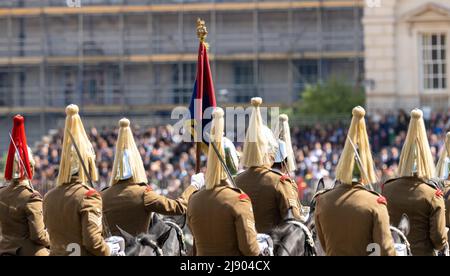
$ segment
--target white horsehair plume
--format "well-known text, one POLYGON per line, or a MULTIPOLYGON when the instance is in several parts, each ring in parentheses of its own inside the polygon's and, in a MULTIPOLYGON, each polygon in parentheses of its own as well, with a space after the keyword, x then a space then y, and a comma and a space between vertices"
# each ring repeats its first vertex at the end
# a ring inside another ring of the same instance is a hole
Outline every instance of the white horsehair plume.
POLYGON ((407 134, 406 139, 401 152, 399 165, 397 173, 399 177, 407 176, 411 176, 415 175, 421 178, 430 179, 435 176, 435 168, 431 151, 430 149, 424 122, 423 117, 423 112, 419 109, 414 109, 411 113, 411 117, 407 134))
POLYGON ((251 99, 251 103, 253 108, 249 122, 249 126, 247 131, 243 148, 243 152, 241 158, 241 165, 247 168, 251 167, 266 166, 271 166, 273 162, 271 159, 270 153, 268 152, 269 144, 269 140, 265 137, 264 132, 264 126, 260 110, 260 106, 262 103, 262 98, 256 97, 251 99))
POLYGON ((353 178, 353 174, 355 163, 355 152, 352 143, 358 147, 363 172, 361 172, 362 176, 363 184, 369 184, 376 183, 377 179, 375 173, 371 151, 367 133, 365 120, 364 117, 366 113, 363 107, 357 106, 352 111, 352 119, 343 151, 340 157, 336 170, 336 179, 346 184, 352 184, 353 178))
POLYGON ((450 155, 450 132, 448 132, 445 139, 444 146, 441 152, 440 157, 437 164, 436 169, 437 176, 440 178, 447 178, 448 176, 448 168, 446 167, 448 162, 448 159, 450 155))
POLYGON ((78 148, 79 148, 80 154, 93 181, 98 181, 98 174, 95 162, 95 152, 89 140, 79 114, 79 109, 77 105, 72 104, 66 107, 66 116, 63 143, 57 185, 61 185, 70 182, 74 172, 78 173, 78 179, 87 185, 89 179, 81 166, 81 163, 76 153, 68 132, 70 131, 78 148))
POLYGON ((228 177, 212 145, 213 142, 224 161, 225 159, 225 154, 224 149, 222 143, 222 139, 224 131, 224 112, 222 108, 216 107, 212 115, 213 117, 210 133, 210 143, 208 151, 208 155, 206 172, 205 179, 205 185, 207 190, 211 190, 219 184, 228 177))
POLYGON ((130 125, 130 121, 126 118, 124 118, 119 121, 119 130, 118 137, 116 145, 116 150, 112 173, 110 184, 111 185, 115 184, 124 179, 124 170, 128 164, 131 174, 130 178, 132 183, 143 183, 147 185, 148 181, 141 156, 135 142, 132 131, 130 125), (128 155, 124 158, 126 153, 128 155))

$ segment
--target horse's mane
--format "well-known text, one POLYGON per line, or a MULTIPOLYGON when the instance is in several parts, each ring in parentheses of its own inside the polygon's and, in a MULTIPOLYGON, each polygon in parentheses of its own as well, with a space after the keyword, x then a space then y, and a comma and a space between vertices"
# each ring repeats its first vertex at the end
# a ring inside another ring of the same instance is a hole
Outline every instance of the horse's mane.
POLYGON ((275 254, 297 256, 302 255, 305 249, 304 247, 305 241, 305 235, 302 229, 297 226, 289 222, 285 222, 280 225, 271 231, 270 235, 273 241, 275 254))

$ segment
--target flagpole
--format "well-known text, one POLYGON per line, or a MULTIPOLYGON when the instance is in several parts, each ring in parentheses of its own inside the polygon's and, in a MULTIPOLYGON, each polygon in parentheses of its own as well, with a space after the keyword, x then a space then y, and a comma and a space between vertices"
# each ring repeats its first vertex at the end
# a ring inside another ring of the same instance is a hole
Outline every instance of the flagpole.
MULTIPOLYGON (((205 40, 208 33, 205 22, 199 18, 197 20, 197 26, 196 30, 197 32, 197 36, 200 42, 206 45, 205 40)), ((199 173, 201 168, 201 148, 202 144, 201 140, 202 136, 202 133, 196 133, 196 139, 200 138, 200 141, 197 140, 196 145, 196 167, 195 169, 196 173, 199 173)), ((198 127, 197 129, 202 129, 202 118, 196 118, 196 123, 198 127)), ((201 84, 198 83, 197 85, 203 85, 203 83, 201 84)), ((202 112, 199 113, 202 114, 202 112)), ((201 107, 200 110, 202 109, 201 107)))

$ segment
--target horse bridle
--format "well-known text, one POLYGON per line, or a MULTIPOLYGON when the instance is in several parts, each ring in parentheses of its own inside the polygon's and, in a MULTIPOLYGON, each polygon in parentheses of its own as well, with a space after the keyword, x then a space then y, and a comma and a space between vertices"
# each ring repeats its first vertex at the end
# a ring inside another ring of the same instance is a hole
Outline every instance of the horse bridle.
POLYGON ((306 237, 306 242, 309 247, 309 250, 307 250, 311 255, 312 256, 316 256, 317 253, 316 253, 314 241, 313 236, 311 232, 308 228, 307 226, 300 222, 295 220, 288 220, 287 223, 294 225, 300 228, 304 233, 306 237))
POLYGON ((406 247, 407 252, 407 256, 412 256, 411 247, 409 241, 408 242, 407 238, 404 233, 395 227, 391 226, 390 225, 390 230, 394 232, 399 235, 400 238, 405 245, 406 247))
POLYGON ((171 227, 168 231, 170 231, 172 228, 175 229, 175 230, 177 234, 177 238, 180 246, 179 247, 179 256, 185 256, 187 251, 186 246, 184 235, 183 231, 179 225, 174 222, 166 220, 165 223, 171 227))
MULTIPOLYGON (((150 239, 146 239, 146 242, 147 240, 149 246, 153 249, 156 254, 156 256, 164 256, 162 249, 163 248, 160 248, 156 242, 150 239)), ((141 244, 142 238, 136 238, 137 243, 141 244)))

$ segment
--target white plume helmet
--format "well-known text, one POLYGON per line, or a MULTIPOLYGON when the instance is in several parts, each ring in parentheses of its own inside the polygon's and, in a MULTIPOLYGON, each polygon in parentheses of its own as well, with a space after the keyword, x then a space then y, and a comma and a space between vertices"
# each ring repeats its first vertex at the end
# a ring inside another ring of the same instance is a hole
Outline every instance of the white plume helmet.
POLYGON ((436 172, 438 177, 444 179, 448 179, 449 173, 449 166, 448 168, 450 161, 449 157, 450 155, 450 133, 449 131, 446 135, 444 145, 439 158, 436 168, 436 172))
POLYGON ((284 142, 285 146, 286 153, 287 161, 287 170, 290 172, 294 172, 296 169, 296 165, 294 156, 294 152, 292 146, 290 131, 290 128, 288 120, 289 120, 288 116, 286 114, 282 114, 279 116, 279 120, 275 132, 276 139, 277 138, 284 142))
POLYGON ((121 180, 131 179, 132 183, 148 183, 146 173, 141 156, 135 142, 132 131, 130 127, 130 120, 124 118, 119 121, 119 127, 120 127, 116 146, 115 157, 112 171, 113 175, 110 182, 110 185, 116 184, 121 180))
POLYGON ((226 179, 227 177, 226 173, 212 145, 213 142, 224 161, 225 159, 225 154, 223 146, 222 141, 224 130, 224 112, 222 108, 216 107, 212 115, 213 117, 211 125, 210 136, 210 143, 208 151, 208 155, 206 172, 205 179, 205 184, 207 191, 212 189, 221 183, 221 181, 226 179))
POLYGON ((79 180, 84 183, 88 183, 88 177, 82 168, 77 154, 76 153, 68 132, 69 130, 73 136, 75 142, 80 150, 80 154, 92 178, 92 181, 98 181, 98 173, 95 162, 95 152, 89 140, 84 128, 83 124, 79 115, 79 108, 75 105, 70 105, 66 107, 66 117, 63 142, 59 172, 57 181, 57 185, 61 185, 65 183, 70 183, 72 175, 78 173, 79 180))
MULTIPOLYGON (((14 155, 14 160, 13 171, 12 175, 14 180, 20 179, 20 173, 21 169, 19 168, 23 167, 21 163, 24 160, 20 160, 19 154, 16 151, 14 155)), ((32 172, 34 172, 35 165, 35 161, 33 156, 31 148, 28 146, 27 145, 28 153, 28 157, 30 165, 32 172)))
POLYGON ((370 182, 362 184, 369 184, 376 183, 377 180, 374 168, 372 155, 368 138, 364 116, 366 115, 364 108, 357 106, 352 111, 352 118, 344 148, 336 168, 336 179, 346 184, 352 184, 353 178, 353 174, 355 163, 355 152, 352 143, 358 147, 359 153, 361 160, 363 173, 361 171, 363 182, 370 182))
POLYGON ((423 117, 423 112, 419 109, 414 109, 411 113, 411 117, 407 134, 406 139, 401 152, 399 165, 397 174, 400 176, 413 176, 415 173, 419 178, 432 179, 435 175, 435 168, 431 151, 430 149, 424 122, 423 117))
POLYGON ((260 106, 262 103, 262 99, 258 97, 250 99, 253 108, 249 123, 243 148, 243 152, 241 160, 242 167, 247 167, 270 166, 273 164, 278 144, 271 130, 263 124, 263 122, 260 110, 260 106))

